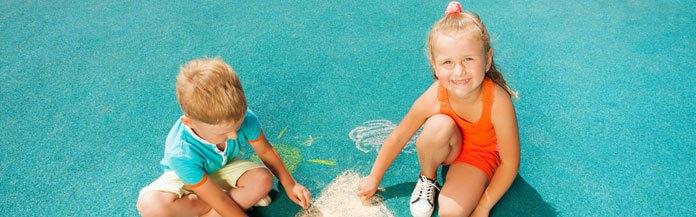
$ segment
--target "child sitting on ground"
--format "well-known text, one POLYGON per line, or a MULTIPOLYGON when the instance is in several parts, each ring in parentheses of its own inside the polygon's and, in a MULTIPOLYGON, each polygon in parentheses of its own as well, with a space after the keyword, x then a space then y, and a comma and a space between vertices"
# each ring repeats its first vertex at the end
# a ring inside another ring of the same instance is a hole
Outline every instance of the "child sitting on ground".
POLYGON ((518 129, 514 109, 511 98, 513 94, 502 75, 495 67, 489 33, 477 14, 463 10, 458 2, 452 2, 448 7, 443 18, 436 22, 429 34, 427 42, 428 55, 433 71, 435 81, 413 104, 410 110, 399 125, 386 140, 375 161, 370 174, 362 180, 358 191, 359 197, 368 198, 374 194, 387 169, 413 134, 423 125, 423 129, 416 143, 421 172, 414 190, 409 201, 411 214, 417 217, 431 216, 434 210, 436 198, 438 198, 440 216, 488 216, 489 212, 510 187, 517 174, 520 158, 518 129), (436 169, 442 164, 451 165, 440 193, 436 180, 436 169))
POLYGON ((292 201, 304 208, 309 206, 311 198, 310 192, 293 178, 277 153, 265 137, 257 117, 248 107, 240 81, 233 69, 220 58, 211 59, 203 58, 188 62, 181 69, 176 81, 176 94, 183 113, 171 129, 166 139, 164 155, 160 163, 164 171, 162 175, 140 191, 137 207, 142 216, 245 216, 244 210, 253 206, 267 206, 271 201, 267 195, 273 186, 273 174, 277 177, 292 201), (258 156, 266 166, 246 160, 237 159, 241 146, 250 144, 258 156))

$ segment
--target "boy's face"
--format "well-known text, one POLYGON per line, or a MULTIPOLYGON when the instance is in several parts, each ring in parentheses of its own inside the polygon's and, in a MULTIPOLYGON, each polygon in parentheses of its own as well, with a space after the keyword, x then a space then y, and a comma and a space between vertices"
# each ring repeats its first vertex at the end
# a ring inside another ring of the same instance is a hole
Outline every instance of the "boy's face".
POLYGON ((239 129, 243 119, 237 122, 231 123, 223 123, 214 125, 202 122, 197 120, 182 116, 182 121, 185 125, 189 127, 201 138, 213 144, 218 144, 225 143, 229 139, 233 139, 237 138, 237 130, 239 129))

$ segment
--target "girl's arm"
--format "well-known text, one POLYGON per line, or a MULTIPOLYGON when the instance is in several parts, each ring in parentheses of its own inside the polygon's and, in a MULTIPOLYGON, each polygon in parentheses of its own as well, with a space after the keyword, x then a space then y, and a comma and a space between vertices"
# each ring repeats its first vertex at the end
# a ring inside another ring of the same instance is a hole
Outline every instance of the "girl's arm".
POLYGON ((514 108, 509 94, 503 89, 496 85, 495 94, 495 100, 492 109, 492 114, 491 118, 494 126, 497 140, 499 147, 500 164, 489 183, 476 208, 476 212, 482 211, 488 213, 502 197, 509 188, 517 175, 520 159, 520 149, 518 127, 514 108))
POLYGON ((416 132, 426 119, 424 110, 417 101, 411 108, 399 125, 395 129, 385 140, 382 147, 379 152, 371 171, 370 175, 374 176, 378 180, 382 180, 383 176, 390 165, 395 159, 413 135, 416 132))
POLYGON ((388 136, 379 152, 374 164, 369 175, 360 187, 358 193, 361 197, 366 198, 372 196, 388 168, 393 161, 413 135, 425 121, 429 117, 433 115, 439 111, 439 105, 437 101, 437 84, 434 83, 416 100, 404 118, 392 133, 388 136))
POLYGON ((311 195, 305 187, 297 183, 289 172, 278 154, 268 141, 262 132, 257 139, 249 142, 259 157, 264 163, 279 180, 281 184, 285 189, 288 196, 292 201, 306 209, 308 208, 311 200, 311 195))

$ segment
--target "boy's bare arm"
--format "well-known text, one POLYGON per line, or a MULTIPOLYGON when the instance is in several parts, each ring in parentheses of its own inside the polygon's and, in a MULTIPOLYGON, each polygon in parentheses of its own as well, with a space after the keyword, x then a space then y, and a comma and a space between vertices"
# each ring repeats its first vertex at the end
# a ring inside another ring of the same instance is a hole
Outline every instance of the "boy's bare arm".
POLYGON ((295 181, 290 174, 282 161, 280 157, 275 150, 270 144, 262 132, 257 139, 253 141, 249 141, 258 156, 269 168, 273 174, 277 176, 283 186, 291 186, 295 184, 295 181))
POLYGON ((281 184, 285 189, 291 200, 304 208, 308 208, 311 199, 311 195, 305 187, 297 183, 290 173, 287 169, 278 153, 275 150, 268 141, 262 132, 257 139, 249 142, 259 157, 264 163, 279 180, 281 184))
POLYGON ((206 177, 203 184, 192 189, 196 195, 209 205, 222 216, 246 216, 242 209, 236 204, 228 194, 224 193, 222 189, 213 182, 206 177))

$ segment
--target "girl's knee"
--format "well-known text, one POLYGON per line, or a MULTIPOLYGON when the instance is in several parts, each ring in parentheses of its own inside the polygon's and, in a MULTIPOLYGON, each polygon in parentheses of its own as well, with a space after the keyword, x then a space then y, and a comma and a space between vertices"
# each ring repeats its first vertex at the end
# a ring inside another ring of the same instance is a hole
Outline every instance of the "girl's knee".
POLYGON ((470 214, 460 209, 450 208, 440 206, 440 207, 438 210, 439 216, 448 217, 456 217, 467 216, 470 214))
POLYGON ((463 207, 454 200, 450 198, 444 197, 440 195, 438 198, 438 210, 439 216, 468 216, 471 212, 471 210, 466 209, 468 208, 463 207))
POLYGON ((452 118, 447 115, 443 114, 435 114, 427 119, 423 126, 424 126, 424 130, 434 128, 435 130, 440 129, 449 129, 456 124, 452 118))
POLYGON ((423 129, 418 138, 416 144, 418 148, 424 148, 427 146, 440 146, 449 145, 450 141, 452 137, 458 135, 456 124, 453 119, 446 115, 442 114, 436 114, 427 119, 423 125, 423 129))

